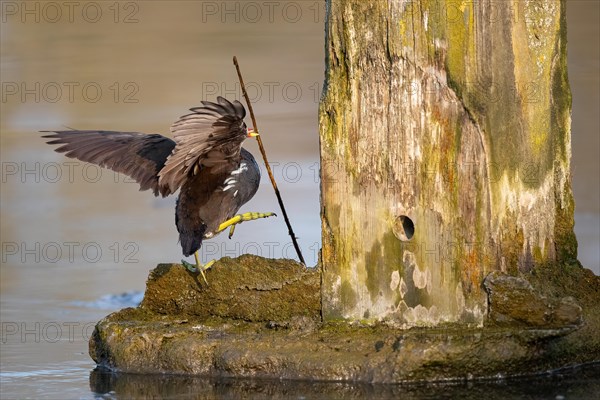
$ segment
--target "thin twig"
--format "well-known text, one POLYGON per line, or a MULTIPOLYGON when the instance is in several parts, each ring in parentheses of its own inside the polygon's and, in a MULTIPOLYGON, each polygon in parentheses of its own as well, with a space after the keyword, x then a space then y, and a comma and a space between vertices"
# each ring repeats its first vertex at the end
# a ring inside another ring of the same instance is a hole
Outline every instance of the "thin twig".
MULTIPOLYGON (((259 134, 256 138, 258 142, 259 148, 266 166, 267 171, 273 187, 281 210, 286 224, 288 228, 288 232, 291 237, 294 246, 300 261, 305 265, 306 265, 296 238, 294 233, 286 211, 284 205, 281 195, 278 188, 269 163, 267 157, 260 135, 259 134)), ((236 68, 243 94, 247 104, 255 132, 260 133, 258 129, 257 124, 251 103, 244 84, 237 58, 234 55, 233 62, 236 68)))

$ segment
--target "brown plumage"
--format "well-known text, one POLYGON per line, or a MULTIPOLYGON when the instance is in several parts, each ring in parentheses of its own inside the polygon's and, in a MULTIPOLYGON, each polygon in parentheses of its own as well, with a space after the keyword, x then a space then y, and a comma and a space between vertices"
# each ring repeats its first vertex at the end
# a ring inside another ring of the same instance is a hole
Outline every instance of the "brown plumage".
POLYGON ((243 121, 246 111, 239 101, 230 102, 219 96, 216 103, 202 101, 203 106, 190 109, 192 113, 184 115, 172 125, 173 140, 158 134, 88 130, 43 131, 53 133, 42 137, 53 139, 47 143, 61 146, 55 149, 69 157, 99 165, 130 176, 140 184, 140 190, 152 190, 155 196, 168 196, 180 189, 176 210, 176 223, 184 256, 188 256, 199 250, 203 238, 213 237, 220 224, 234 216, 242 205, 249 201, 257 191, 260 179, 260 170, 253 156, 240 146, 248 136, 248 129, 243 121))

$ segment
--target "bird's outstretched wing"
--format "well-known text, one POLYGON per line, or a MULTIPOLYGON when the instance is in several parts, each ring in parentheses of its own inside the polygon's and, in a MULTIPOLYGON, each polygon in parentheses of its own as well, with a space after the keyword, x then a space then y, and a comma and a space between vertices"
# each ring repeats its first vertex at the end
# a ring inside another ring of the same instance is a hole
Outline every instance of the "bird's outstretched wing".
POLYGON ((171 130, 174 135, 176 146, 173 152, 168 158, 164 168, 159 173, 159 185, 169 191, 174 192, 185 183, 188 177, 203 167, 213 167, 212 172, 220 172, 220 166, 225 167, 233 162, 239 164, 241 143, 247 136, 247 130, 243 119, 246 114, 245 107, 238 101, 231 102, 219 96, 216 103, 206 101, 202 101, 203 106, 190 109, 191 113, 183 116, 171 126, 171 130))
POLYGON ((176 145, 173 140, 158 134, 146 134, 133 132, 100 131, 92 130, 66 130, 62 131, 42 131, 53 133, 42 137, 52 139, 47 144, 62 145, 54 150, 60 153, 64 153, 68 157, 95 164, 129 176, 137 181, 140 185, 140 190, 152 189, 156 197, 160 193, 163 197, 175 192, 166 187, 160 187, 158 183, 158 174, 176 145))

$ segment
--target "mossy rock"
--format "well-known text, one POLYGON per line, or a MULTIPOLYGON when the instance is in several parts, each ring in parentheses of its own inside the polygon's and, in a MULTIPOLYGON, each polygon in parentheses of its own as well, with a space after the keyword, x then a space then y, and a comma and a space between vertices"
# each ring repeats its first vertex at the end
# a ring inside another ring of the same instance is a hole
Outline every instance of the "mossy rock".
POLYGON ((494 274, 488 282, 497 295, 490 294, 491 312, 503 310, 504 319, 494 320, 489 314, 484 328, 473 328, 452 324, 429 328, 400 329, 380 323, 370 324, 339 322, 321 322, 319 296, 320 272, 288 260, 270 260, 252 256, 243 256, 237 259, 224 259, 215 264, 208 275, 209 287, 180 265, 162 264, 151 272, 143 305, 113 313, 98 323, 90 341, 90 355, 99 365, 112 370, 136 373, 168 373, 203 376, 338 381, 354 381, 387 383, 484 378, 540 373, 562 367, 600 360, 600 278, 578 265, 550 266, 517 278, 494 274), (524 316, 528 302, 541 312, 528 319, 524 316), (512 300, 520 311, 515 314, 509 312, 512 300), (564 302, 565 295, 574 298, 564 302))
POLYGON ((558 299, 549 298, 536 291, 528 281, 522 277, 510 276, 496 272, 492 272, 486 278, 483 284, 488 293, 489 321, 499 325, 541 327, 551 327, 560 328, 572 325, 577 326, 582 323, 582 309, 573 297, 568 296, 558 299))
POLYGON ((310 269, 292 260, 282 259, 268 259, 252 255, 243 255, 235 259, 227 257, 221 259, 206 272, 208 285, 196 274, 190 272, 184 267, 178 264, 161 264, 150 273, 144 298, 141 304, 141 308, 160 314, 167 314, 173 316, 187 316, 203 318, 216 317, 236 319, 252 322, 265 321, 285 321, 294 316, 305 316, 316 319, 320 318, 320 273, 315 269, 310 269))

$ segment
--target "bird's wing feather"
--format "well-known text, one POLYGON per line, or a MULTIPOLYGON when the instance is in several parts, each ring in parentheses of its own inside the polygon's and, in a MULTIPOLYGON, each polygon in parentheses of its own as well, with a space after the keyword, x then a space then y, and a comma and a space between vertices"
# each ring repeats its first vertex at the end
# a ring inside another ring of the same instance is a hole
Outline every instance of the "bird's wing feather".
POLYGON ((232 103, 221 97, 217 97, 217 103, 202 101, 203 106, 190 109, 192 113, 184 115, 172 125, 171 130, 177 143, 173 152, 168 158, 164 168, 159 173, 159 183, 161 187, 166 187, 172 192, 181 187, 194 170, 203 166, 214 166, 221 163, 239 162, 241 144, 247 133, 243 119, 246 113, 242 104, 237 100, 232 103))
POLYGON ((158 173, 163 167, 168 157, 177 144, 173 140, 158 134, 146 134, 133 132, 100 131, 94 130, 67 130, 63 131, 43 131, 44 133, 53 132, 42 137, 52 139, 47 144, 62 145, 54 150, 64 154, 68 157, 95 164, 129 176, 137 181, 140 185, 140 190, 152 189, 156 197, 160 193, 163 197, 175 192, 166 187, 160 187, 158 183, 158 173))

